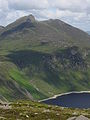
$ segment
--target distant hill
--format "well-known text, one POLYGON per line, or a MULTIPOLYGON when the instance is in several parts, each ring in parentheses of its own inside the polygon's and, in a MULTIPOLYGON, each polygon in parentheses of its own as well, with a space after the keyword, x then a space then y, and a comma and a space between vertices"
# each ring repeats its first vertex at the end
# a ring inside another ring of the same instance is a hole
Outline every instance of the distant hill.
POLYGON ((52 96, 56 94, 65 92, 74 91, 81 91, 90 90, 90 36, 86 33, 85 32, 65 23, 65 22, 62 21, 57 19, 52 19, 44 21, 37 21, 33 15, 29 15, 21 18, 12 23, 5 27, 4 28, 0 34, 0 91, 1 95, 0 99, 14 100, 17 99, 33 99, 38 100, 52 96))

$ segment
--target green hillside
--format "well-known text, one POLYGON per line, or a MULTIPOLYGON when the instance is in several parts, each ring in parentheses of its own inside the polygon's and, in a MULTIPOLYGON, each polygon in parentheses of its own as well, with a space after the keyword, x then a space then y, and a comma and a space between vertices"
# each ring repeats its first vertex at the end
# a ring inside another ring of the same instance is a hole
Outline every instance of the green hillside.
POLYGON ((90 36, 86 33, 63 22, 59 20, 55 20, 39 21, 35 20, 34 16, 30 15, 19 19, 13 23, 3 28, 2 32, 0 32, 0 99, 6 100, 6 99, 10 101, 12 100, 19 99, 31 99, 38 100, 46 98, 54 95, 60 93, 72 91, 83 91, 90 90, 90 36))

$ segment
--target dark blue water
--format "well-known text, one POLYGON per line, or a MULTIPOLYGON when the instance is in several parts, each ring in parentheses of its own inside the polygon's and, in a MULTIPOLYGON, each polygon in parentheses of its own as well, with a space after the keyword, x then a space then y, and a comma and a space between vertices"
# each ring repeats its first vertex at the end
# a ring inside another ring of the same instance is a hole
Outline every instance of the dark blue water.
POLYGON ((90 93, 71 93, 69 94, 56 97, 58 98, 51 99, 44 101, 43 102, 47 104, 54 105, 62 106, 62 107, 77 108, 90 108, 90 93))

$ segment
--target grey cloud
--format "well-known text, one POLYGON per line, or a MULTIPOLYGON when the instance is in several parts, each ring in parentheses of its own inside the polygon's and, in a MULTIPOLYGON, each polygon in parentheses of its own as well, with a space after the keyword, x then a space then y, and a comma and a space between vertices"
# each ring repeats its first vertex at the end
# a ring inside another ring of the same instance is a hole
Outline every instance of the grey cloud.
POLYGON ((17 0, 11 1, 13 0, 8 0, 9 6, 9 8, 17 10, 25 10, 38 9, 43 9, 48 8, 48 4, 49 6, 48 1, 49 0, 17 0))

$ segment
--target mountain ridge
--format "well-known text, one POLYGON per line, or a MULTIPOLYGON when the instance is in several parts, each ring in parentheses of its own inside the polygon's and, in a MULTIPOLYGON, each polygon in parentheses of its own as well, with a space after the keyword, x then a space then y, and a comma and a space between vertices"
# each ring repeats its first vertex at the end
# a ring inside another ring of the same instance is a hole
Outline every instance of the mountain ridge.
POLYGON ((36 18, 32 18, 35 20, 33 21, 28 21, 28 18, 31 16, 26 16, 17 20, 13 23, 5 27, 4 31, 1 34, 0 40, 1 39, 22 39, 22 40, 26 39, 30 41, 31 37, 32 38, 31 42, 32 41, 37 42, 37 44, 41 44, 39 43, 45 41, 48 43, 52 44, 52 46, 54 46, 53 44, 55 44, 57 46, 61 45, 63 48, 63 46, 67 46, 67 44, 70 44, 71 47, 71 44, 75 45, 80 46, 79 43, 80 41, 80 44, 84 44, 84 45, 81 46, 85 46, 86 43, 86 48, 87 46, 89 47, 90 45, 88 44, 90 40, 90 36, 86 33, 85 32, 78 29, 59 20, 55 19, 56 20, 41 21, 41 22, 34 19, 36 18), (36 41, 35 40, 36 38, 36 41))

